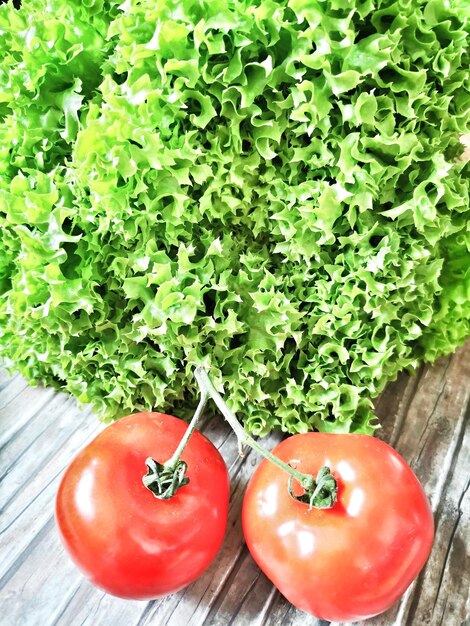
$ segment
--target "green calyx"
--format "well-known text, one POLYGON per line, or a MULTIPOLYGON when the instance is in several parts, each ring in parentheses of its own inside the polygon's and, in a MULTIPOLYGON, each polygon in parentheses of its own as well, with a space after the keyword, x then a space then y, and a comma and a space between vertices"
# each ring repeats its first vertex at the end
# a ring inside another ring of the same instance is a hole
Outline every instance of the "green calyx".
POLYGON ((147 458, 146 463, 149 472, 143 477, 143 484, 159 499, 168 499, 175 495, 179 488, 189 484, 189 479, 186 475, 187 465, 181 458, 185 448, 198 423, 207 402, 209 395, 206 389, 201 388, 201 393, 198 405, 190 422, 184 434, 171 457, 166 462, 162 464, 156 461, 151 457, 147 458))
POLYGON ((337 498, 337 482, 327 465, 320 468, 315 481, 310 475, 307 479, 299 480, 300 484, 304 490, 304 494, 296 495, 293 490, 293 482, 296 478, 291 475, 289 479, 288 489, 291 497, 300 502, 308 504, 310 509, 314 508, 323 509, 329 509, 333 507, 337 498))
POLYGON ((186 475, 187 465, 184 461, 179 460, 176 464, 168 466, 160 463, 150 457, 144 461, 148 469, 147 474, 142 479, 144 486, 148 488, 157 499, 166 500, 172 498, 179 489, 189 483, 189 479, 186 475))

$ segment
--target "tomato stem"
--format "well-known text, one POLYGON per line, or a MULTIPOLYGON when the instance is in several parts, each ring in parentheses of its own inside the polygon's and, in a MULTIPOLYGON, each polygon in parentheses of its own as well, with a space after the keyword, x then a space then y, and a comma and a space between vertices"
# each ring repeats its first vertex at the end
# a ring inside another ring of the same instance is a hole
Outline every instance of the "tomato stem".
POLYGON ((291 496, 299 501, 308 503, 310 508, 331 508, 336 500, 337 484, 328 467, 323 467, 318 471, 317 480, 311 475, 300 472, 265 449, 247 433, 236 417, 215 388, 207 373, 202 367, 198 366, 195 371, 195 377, 198 383, 202 398, 211 397, 218 408, 236 434, 240 448, 245 444, 255 450, 278 467, 290 475, 288 488, 291 496), (294 479, 298 481, 304 492, 301 496, 295 496, 292 487, 294 479))
POLYGON ((201 390, 201 397, 195 412, 181 441, 170 459, 163 464, 167 467, 171 468, 175 467, 188 442, 190 437, 196 426, 208 401, 209 397, 206 391, 201 390))
POLYGON ((172 456, 165 463, 161 464, 151 457, 147 458, 145 462, 148 470, 147 474, 143 476, 142 482, 153 494, 157 499, 171 499, 179 489, 189 483, 189 478, 186 476, 187 464, 180 458, 201 416, 209 397, 206 391, 201 390, 201 397, 195 412, 181 440, 172 456))

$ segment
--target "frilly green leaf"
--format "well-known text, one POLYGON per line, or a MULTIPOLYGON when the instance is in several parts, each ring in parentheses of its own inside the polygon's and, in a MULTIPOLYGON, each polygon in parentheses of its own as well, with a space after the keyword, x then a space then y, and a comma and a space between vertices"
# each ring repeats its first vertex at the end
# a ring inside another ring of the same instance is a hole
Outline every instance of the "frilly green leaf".
POLYGON ((17 11, 10 2, 0 8, 0 355, 9 368, 19 370, 31 381, 41 380, 67 390, 107 419, 151 408, 188 415, 197 398, 192 373, 195 364, 211 370, 217 388, 223 389, 248 431, 262 436, 276 427, 295 434, 314 429, 330 432, 372 432, 377 426, 371 401, 398 372, 454 350, 470 333, 470 243, 467 164, 455 159, 462 151, 458 137, 468 130, 468 1, 340 0, 180 0, 124 0, 29 0, 17 11))

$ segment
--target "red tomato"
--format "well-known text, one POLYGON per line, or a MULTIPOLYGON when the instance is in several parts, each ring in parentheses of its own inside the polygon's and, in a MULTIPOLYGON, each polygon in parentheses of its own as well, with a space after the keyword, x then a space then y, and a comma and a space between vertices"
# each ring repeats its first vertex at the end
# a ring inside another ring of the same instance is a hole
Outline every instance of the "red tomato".
MULTIPOLYGON (((321 466, 328 466, 338 483, 338 499, 331 509, 311 509, 288 494, 288 474, 264 459, 249 482, 244 500, 242 516, 244 534, 248 548, 260 568, 293 605, 324 620, 337 621, 352 621, 361 620, 383 612, 398 600, 422 568, 430 552, 434 536, 433 516, 423 489, 412 471, 400 455, 387 444, 367 435, 309 433, 292 436, 280 443, 273 453, 302 472, 316 475, 321 466)), ((294 481, 297 496, 302 493, 300 485, 294 481)))
POLYGON ((181 457, 187 464, 188 485, 182 486, 170 500, 158 500, 141 482, 146 470, 145 460, 150 456, 162 464, 172 456, 188 425, 176 417, 158 413, 138 413, 121 419, 109 426, 78 454, 66 471, 59 488, 56 500, 56 520, 61 538, 72 559, 92 583, 111 594, 130 599, 150 599, 176 591, 189 584, 203 572, 215 556, 222 542, 226 525, 229 495, 229 480, 226 465, 218 451, 200 432, 194 430, 181 457))

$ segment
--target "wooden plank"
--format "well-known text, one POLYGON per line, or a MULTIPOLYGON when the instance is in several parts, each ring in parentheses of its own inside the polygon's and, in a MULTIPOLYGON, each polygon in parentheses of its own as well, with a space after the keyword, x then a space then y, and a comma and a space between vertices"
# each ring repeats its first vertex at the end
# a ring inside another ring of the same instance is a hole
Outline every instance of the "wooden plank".
POLYGON ((279 594, 278 594, 267 619, 264 626, 293 626, 325 626, 329 624, 329 622, 315 618, 315 617, 299 611, 291 605, 279 594))
POLYGON ((59 394, 52 396, 51 401, 44 404, 29 420, 28 427, 24 428, 7 442, 1 450, 0 459, 0 513, 11 499, 17 495, 21 496, 21 488, 47 461, 73 432, 85 420, 91 424, 90 411, 82 411, 77 408, 74 399, 59 394))
POLYGON ((78 585, 71 596, 58 613, 53 621, 48 622, 48 626, 66 626, 76 624, 82 626, 102 626, 117 625, 136 626, 148 603, 144 601, 130 601, 112 597, 101 591, 92 587, 85 579, 81 578, 78 585))
MULTIPOLYGON (((5 474, 0 486, 2 501, 9 500, 0 520, 0 577, 0 603, 2 607, 1 626, 73 626, 77 625, 149 626, 155 624, 170 626, 264 625, 323 626, 328 624, 297 611, 278 593, 256 566, 244 545, 240 517, 244 488, 260 458, 250 451, 243 460, 238 455, 236 440, 222 420, 214 419, 203 424, 205 434, 219 447, 229 467, 232 487, 227 534, 217 559, 195 583, 179 593, 147 603, 126 601, 111 597, 92 587, 74 568, 59 542, 52 517, 54 496, 61 473, 77 450, 101 428, 94 418, 77 408, 73 400, 49 390, 27 387, 20 377, 0 377, 0 408, 0 424, 8 423, 9 433, 0 452, 0 474, 5 474), (28 472, 23 472, 13 462, 18 455, 28 472)), ((469 453, 468 410, 470 387, 470 347, 470 342, 454 356, 440 360, 432 367, 422 367, 413 379, 404 374, 388 387, 376 404, 383 427, 377 435, 392 443, 413 466, 432 501, 436 520, 436 542, 428 564, 401 602, 384 614, 366 622, 364 626, 397 626, 405 624, 460 626, 468 613, 469 557, 469 512, 468 483, 470 457, 469 453)), ((263 440, 263 445, 270 448, 280 439, 278 434, 263 440)))
POLYGON ((468 427, 458 443, 453 465, 446 479, 446 485, 437 509, 436 520, 436 536, 435 547, 426 569, 425 575, 417 586, 407 609, 407 618, 409 623, 425 624, 461 625, 469 615, 468 608, 462 600, 468 596, 470 564, 470 553, 468 543, 470 535, 470 505, 468 460, 470 456, 470 433, 468 427))
POLYGON ((8 381, 1 393, 0 408, 0 449, 27 424, 37 411, 45 405, 53 396, 55 392, 51 389, 44 389, 40 387, 30 387, 23 378, 17 376, 8 381))
POLYGON ((58 568, 56 564, 60 561, 62 550, 58 543, 49 539, 55 532, 53 517, 49 516, 46 524, 41 526, 40 531, 33 529, 34 535, 28 554, 19 559, 18 567, 11 571, 9 578, 1 592, 2 622, 5 626, 44 626, 54 622, 56 613, 61 611, 62 603, 67 603, 70 595, 79 581, 79 576, 72 563, 67 564, 58 568))
MULTIPOLYGON (((440 619, 438 613, 441 602, 440 596, 444 596, 449 607, 449 618, 444 625, 461 626, 462 618, 458 616, 455 621, 450 621, 450 614, 463 615, 469 594, 470 580, 470 567, 455 574, 460 577, 461 584, 449 598, 441 586, 435 572, 441 572, 445 565, 449 542, 441 528, 442 503, 447 501, 446 514, 447 525, 452 527, 459 521, 459 501, 463 492, 462 484, 455 488, 452 482, 452 476, 458 464, 460 474, 468 479, 470 471, 470 457, 462 447, 462 442, 468 434, 470 387, 470 344, 469 343, 452 357, 441 359, 432 367, 428 366, 424 369, 420 383, 412 397, 399 435, 396 442, 396 448, 410 464, 425 488, 435 513, 436 537, 430 559, 420 575, 400 603, 375 621, 381 626, 395 623, 439 624, 440 619), (421 602, 420 597, 435 597, 430 606, 421 602)), ((467 539, 466 558, 468 563, 469 544, 467 539)))
MULTIPOLYGON (((21 376, 17 373, 10 374, 4 367, 0 367, 0 392, 2 392, 2 399, 5 392, 5 388, 11 383, 17 379, 21 379, 21 376)), ((26 381, 22 381, 27 385, 26 381)), ((1 408, 1 403, 0 406, 1 408)))
MULTIPOLYGON (((52 454, 47 454, 44 465, 36 467, 34 461, 36 450, 7 474, 0 484, 2 501, 9 500, 2 513, 0 524, 0 549, 2 556, 0 563, 0 586, 9 569, 19 560, 29 544, 51 519, 55 494, 61 474, 75 453, 103 427, 90 418, 72 403, 68 413, 73 429, 63 431, 63 437, 59 438, 52 454), (78 427, 76 427, 77 416, 81 416, 78 427)), ((65 396, 61 396, 63 404, 65 396)))

